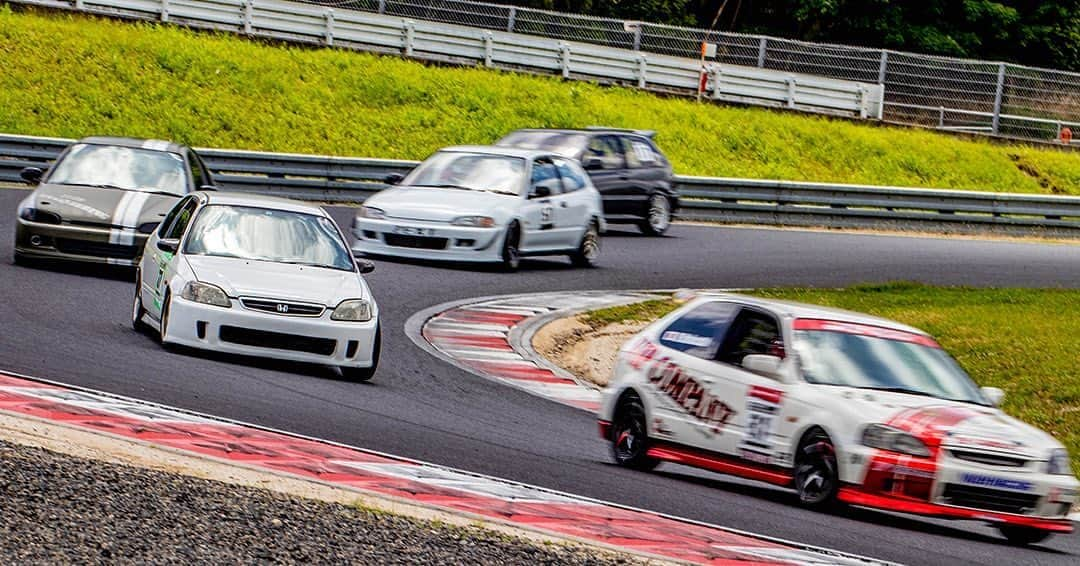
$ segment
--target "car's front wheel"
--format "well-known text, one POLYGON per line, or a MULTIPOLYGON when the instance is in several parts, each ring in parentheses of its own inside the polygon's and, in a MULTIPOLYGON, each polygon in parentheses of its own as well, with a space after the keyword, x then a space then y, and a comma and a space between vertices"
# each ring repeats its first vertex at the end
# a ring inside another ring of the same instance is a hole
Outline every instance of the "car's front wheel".
POLYGON ((170 309, 172 299, 170 294, 167 290, 165 296, 162 302, 162 308, 159 327, 159 342, 163 345, 168 345, 168 329, 170 309))
POLYGON ((833 443, 827 434, 819 428, 815 428, 804 437, 797 450, 794 480, 800 503, 810 508, 824 508, 834 503, 839 489, 839 477, 837 460, 833 443))
POLYGON ((146 312, 143 306, 141 295, 141 272, 137 269, 135 280, 135 290, 133 299, 132 318, 132 326, 134 330, 141 332, 146 328, 143 318, 146 312))
POLYGON ((643 233, 653 236, 661 236, 669 229, 671 222, 671 205, 669 200, 664 194, 654 194, 650 199, 645 219, 638 225, 643 233))
POLYGON ((504 240, 501 256, 501 263, 502 267, 505 271, 512 272, 517 271, 520 266, 521 257, 519 248, 520 244, 520 237, 521 233, 519 228, 517 222, 512 222, 508 228, 504 240))
POLYGON ((1018 545, 1028 545, 1038 543, 1047 539, 1052 533, 1048 531, 1026 527, 1007 525, 1001 525, 997 528, 1001 533, 1011 544, 1018 545))
POLYGON ((595 221, 590 224, 582 238, 578 248, 570 257, 572 264, 579 267, 591 267, 595 266, 600 254, 600 241, 599 230, 595 221))
POLYGON ((656 467, 659 461, 647 455, 648 445, 647 425, 645 411, 641 401, 636 395, 630 394, 621 399, 616 409, 611 428, 610 438, 614 460, 618 465, 642 471, 647 471, 656 467))
POLYGON ((351 381, 364 382, 371 380, 376 373, 381 353, 381 324, 376 329, 372 352, 372 365, 367 368, 345 367, 340 368, 343 377, 351 381))

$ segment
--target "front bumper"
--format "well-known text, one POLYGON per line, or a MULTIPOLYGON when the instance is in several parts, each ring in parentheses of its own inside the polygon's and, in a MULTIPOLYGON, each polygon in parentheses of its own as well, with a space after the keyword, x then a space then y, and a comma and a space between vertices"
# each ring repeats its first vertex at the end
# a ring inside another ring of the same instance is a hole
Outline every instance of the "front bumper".
POLYGON ((848 462, 860 461, 866 464, 858 478, 848 477, 838 496, 841 501, 855 505, 943 518, 978 520, 990 523, 1020 526, 1058 532, 1071 532, 1074 526, 1068 518, 1071 506, 1076 502, 1079 484, 1073 476, 1047 474, 1040 468, 1045 462, 1031 461, 1025 466, 1007 467, 980 463, 951 456, 949 450, 938 448, 935 455, 928 458, 912 457, 866 447, 859 445, 847 454, 848 462))
POLYGON ((435 260, 471 262, 501 262, 501 244, 504 230, 498 227, 486 228, 455 226, 448 223, 411 220, 375 220, 356 217, 351 228, 355 240, 352 250, 368 254, 435 260), (424 235, 402 234, 401 230, 418 232, 424 235))
POLYGON ((377 309, 370 321, 364 322, 331 321, 329 309, 318 317, 287 316, 260 312, 244 308, 237 299, 231 299, 232 307, 228 308, 192 302, 175 295, 170 305, 167 342, 202 349, 241 355, 272 358, 327 365, 365 368, 373 366, 373 348, 378 324, 377 309), (292 347, 327 345, 327 349, 321 352, 303 351, 281 347, 282 342, 292 347), (276 347, 271 347, 266 340, 265 332, 294 336, 290 341, 287 337, 275 337, 276 347), (237 343, 237 336, 242 336, 243 343, 237 343), (222 327, 228 327, 223 335, 222 327))
POLYGON ((28 258, 70 260, 92 263, 128 266, 135 265, 148 236, 131 229, 114 229, 85 226, 74 226, 67 224, 50 224, 28 221, 17 217, 15 241, 15 254, 28 258))

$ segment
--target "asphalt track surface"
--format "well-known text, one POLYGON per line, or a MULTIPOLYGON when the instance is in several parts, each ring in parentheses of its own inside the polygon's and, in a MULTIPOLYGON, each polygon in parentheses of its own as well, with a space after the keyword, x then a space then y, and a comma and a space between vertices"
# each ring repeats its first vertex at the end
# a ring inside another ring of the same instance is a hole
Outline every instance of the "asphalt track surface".
MULTIPOLYGON (((508 274, 466 266, 428 266, 407 262, 377 261, 378 269, 368 277, 382 311, 384 346, 380 372, 368 385, 342 381, 329 369, 160 348, 150 337, 130 330, 129 317, 133 286, 130 272, 64 268, 30 269, 10 264, 15 208, 25 191, 0 189, 0 370, 19 372, 587 496, 877 558, 915 564, 1076 564, 1080 559, 1080 534, 1058 535, 1036 548, 1008 547, 993 529, 974 523, 952 523, 856 509, 838 515, 810 512, 797 507, 789 491, 669 464, 650 474, 614 468, 591 415, 466 373, 421 351, 404 335, 404 321, 415 312, 443 302, 486 295, 543 291, 792 285, 830 286, 899 280, 979 286, 1080 287, 1080 246, 675 225, 667 239, 651 239, 620 231, 606 236, 599 269, 572 269, 564 258, 526 260, 520 273, 508 274)), ((350 208, 330 210, 344 226, 352 219, 350 208)))

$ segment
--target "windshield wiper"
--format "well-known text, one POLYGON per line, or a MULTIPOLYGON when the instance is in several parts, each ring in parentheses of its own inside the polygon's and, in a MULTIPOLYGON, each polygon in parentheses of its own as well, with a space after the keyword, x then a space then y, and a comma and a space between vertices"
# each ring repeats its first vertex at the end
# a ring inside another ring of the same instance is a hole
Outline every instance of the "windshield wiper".
MULTIPOLYGON (((320 263, 301 261, 294 261, 278 260, 276 263, 314 267, 347 271, 348 269, 343 267, 320 263)), ((274 260, 266 260, 269 261, 276 261, 274 260)))
POLYGON ((934 394, 923 391, 908 388, 892 386, 851 386, 859 389, 863 389, 880 391, 901 393, 922 396, 940 398, 939 396, 934 394))
POLYGON ((418 184, 410 186, 417 187, 442 188, 447 188, 461 190, 471 191, 478 190, 473 188, 461 185, 451 184, 418 184))
POLYGON ((177 197, 182 197, 183 195, 169 191, 159 190, 155 190, 151 191, 147 190, 140 191, 141 192, 149 194, 158 195, 172 196, 177 197))

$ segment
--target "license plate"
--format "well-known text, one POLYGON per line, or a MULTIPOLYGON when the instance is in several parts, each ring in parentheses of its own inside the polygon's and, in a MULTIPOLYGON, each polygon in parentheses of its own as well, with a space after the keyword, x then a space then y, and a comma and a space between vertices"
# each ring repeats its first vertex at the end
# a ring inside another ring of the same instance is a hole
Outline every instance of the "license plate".
POLYGON ((394 233, 403 235, 422 236, 434 236, 434 229, 430 228, 399 226, 394 226, 394 233))

